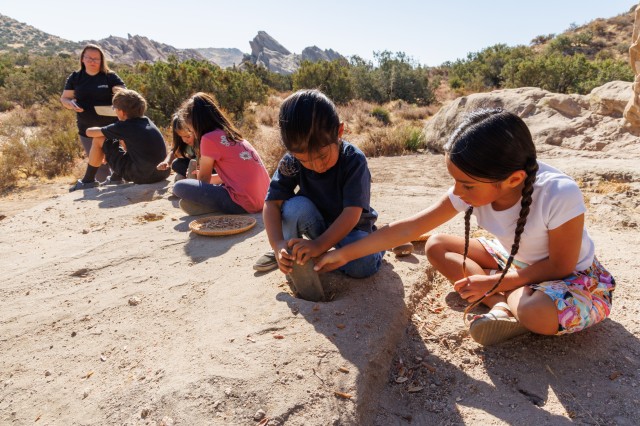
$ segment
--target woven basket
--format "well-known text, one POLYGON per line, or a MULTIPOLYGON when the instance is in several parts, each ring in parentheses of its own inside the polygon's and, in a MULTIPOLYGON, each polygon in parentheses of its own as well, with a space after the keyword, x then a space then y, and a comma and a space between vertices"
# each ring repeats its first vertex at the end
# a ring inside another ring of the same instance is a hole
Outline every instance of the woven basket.
POLYGON ((189 223, 189 227, 191 231, 197 234, 207 236, 222 236, 242 233, 250 229, 256 225, 256 219, 250 216, 234 215, 214 215, 196 219, 189 223))

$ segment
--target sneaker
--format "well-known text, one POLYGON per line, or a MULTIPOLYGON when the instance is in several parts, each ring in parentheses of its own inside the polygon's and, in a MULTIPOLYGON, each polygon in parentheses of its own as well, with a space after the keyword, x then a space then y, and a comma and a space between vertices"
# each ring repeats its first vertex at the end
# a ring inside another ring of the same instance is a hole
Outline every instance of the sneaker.
POLYGON ((103 185, 120 185, 125 183, 124 179, 120 178, 120 179, 113 180, 112 177, 113 176, 108 176, 105 181, 100 184, 103 185))
POLYGON ((486 314, 477 316, 470 324, 469 332, 472 338, 481 345, 488 346, 498 344, 530 331, 524 327, 518 320, 504 309, 509 309, 507 304, 503 302, 499 302, 486 314))
POLYGON ((78 180, 75 185, 73 185, 70 189, 69 187, 69 192, 72 192, 78 190, 82 190, 86 189, 93 188, 100 186, 100 182, 96 181, 86 183, 81 180, 78 180))
POLYGON ((273 270, 278 268, 278 264, 275 255, 274 251, 269 251, 262 255, 256 262, 253 266, 253 269, 260 272, 265 272, 273 270))
POLYGON ((180 199, 179 203, 179 207, 190 216, 196 216, 215 212, 215 210, 201 204, 188 200, 184 199, 180 199))

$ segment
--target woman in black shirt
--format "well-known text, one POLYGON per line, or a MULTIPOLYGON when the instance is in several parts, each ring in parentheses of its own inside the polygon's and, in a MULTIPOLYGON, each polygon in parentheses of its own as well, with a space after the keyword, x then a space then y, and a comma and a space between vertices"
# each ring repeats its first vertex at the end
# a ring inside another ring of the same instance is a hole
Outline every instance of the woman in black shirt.
MULTIPOLYGON (((102 127, 117 121, 117 116, 113 115, 102 115, 96 111, 96 106, 111 106, 113 93, 119 88, 125 88, 123 80, 107 66, 104 53, 100 47, 89 43, 84 48, 80 57, 80 69, 74 72, 68 77, 60 100, 65 108, 75 111, 77 115, 77 122, 80 138, 86 154, 88 156, 92 143, 92 138, 86 136, 86 129, 90 127, 102 127)), ((110 173, 109 167, 105 164, 100 167, 96 179, 103 182, 110 173)), ((100 113, 105 114, 105 110, 100 113)))

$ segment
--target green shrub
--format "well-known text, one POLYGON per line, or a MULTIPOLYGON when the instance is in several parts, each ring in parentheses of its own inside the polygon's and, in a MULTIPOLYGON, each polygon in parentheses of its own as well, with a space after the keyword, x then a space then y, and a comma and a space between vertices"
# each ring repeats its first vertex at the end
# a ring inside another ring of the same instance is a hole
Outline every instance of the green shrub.
POLYGON ((381 123, 386 126, 391 124, 391 120, 389 111, 382 107, 378 106, 378 107, 373 108, 370 115, 375 118, 381 123))
POLYGON ((407 126, 398 130, 402 139, 405 150, 411 152, 415 152, 421 149, 424 149, 426 145, 426 141, 423 132, 421 128, 411 126, 407 126))
POLYGON ((315 62, 303 61, 300 67, 292 76, 293 90, 308 89, 319 89, 337 104, 345 104, 353 99, 354 94, 350 77, 350 71, 347 63, 340 60, 322 61, 315 62))

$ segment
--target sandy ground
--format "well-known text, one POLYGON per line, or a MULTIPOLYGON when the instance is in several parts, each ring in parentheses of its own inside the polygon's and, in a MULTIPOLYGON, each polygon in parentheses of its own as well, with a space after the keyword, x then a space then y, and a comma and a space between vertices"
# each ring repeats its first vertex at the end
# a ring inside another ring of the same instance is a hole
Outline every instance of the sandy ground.
MULTIPOLYGON (((252 271, 252 262, 268 248, 261 218, 255 228, 239 236, 205 237, 189 233, 190 217, 180 213, 168 182, 152 185, 129 185, 68 193, 62 183, 0 199, 0 424, 79 425, 282 425, 580 424, 633 425, 640 416, 640 297, 634 289, 639 280, 640 169, 637 158, 613 159, 583 158, 568 155, 545 159, 576 177, 585 188, 590 232, 596 242, 598 257, 618 281, 611 318, 579 334, 561 337, 525 335, 497 347, 482 348, 468 337, 462 315, 464 304, 445 281, 431 269, 419 246, 413 255, 399 259, 388 252, 382 270, 371 279, 353 280, 332 272, 322 277, 331 302, 313 303, 294 298, 283 275, 277 271, 261 274, 252 271)), ((369 160, 374 180, 372 201, 382 224, 418 211, 440 196, 450 183, 441 155, 426 154, 369 160)), ((461 216, 438 230, 463 233, 461 216)))

